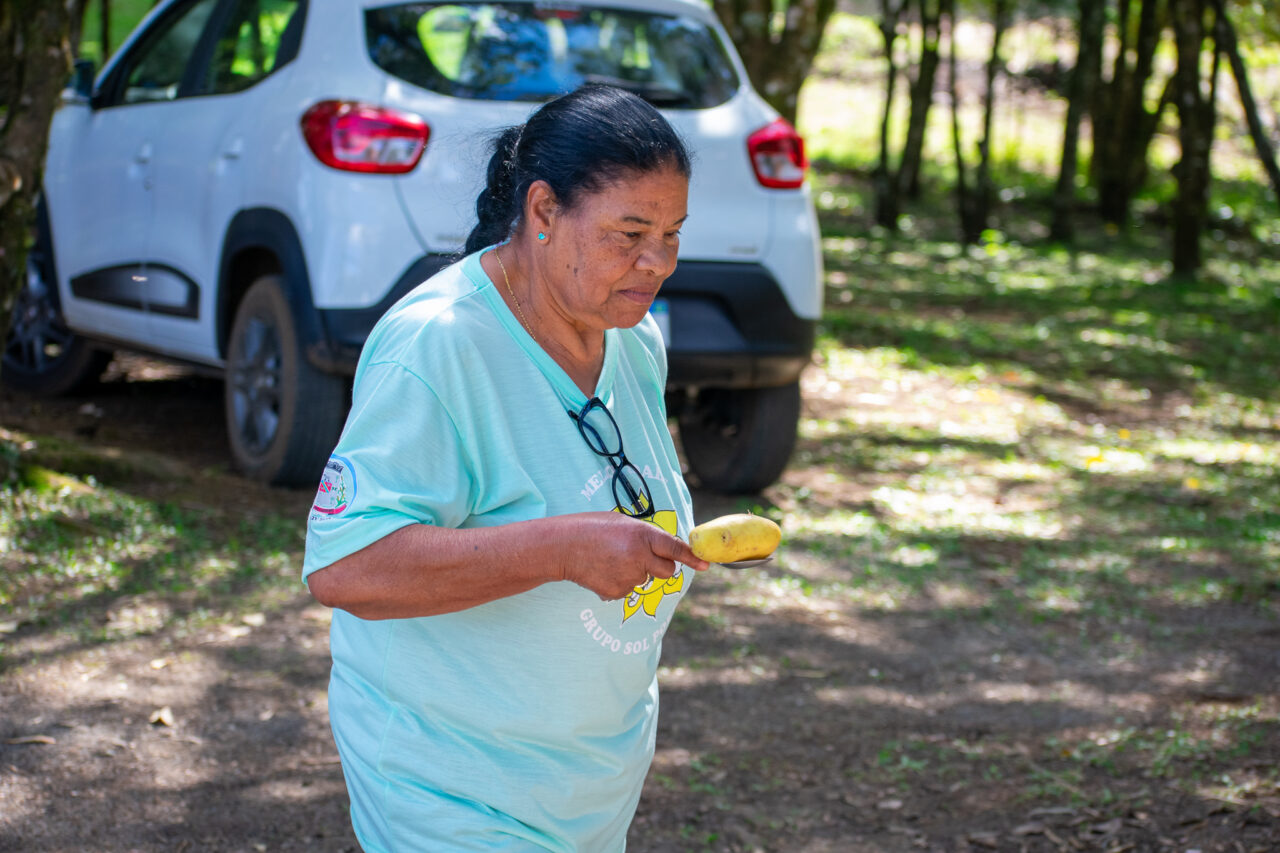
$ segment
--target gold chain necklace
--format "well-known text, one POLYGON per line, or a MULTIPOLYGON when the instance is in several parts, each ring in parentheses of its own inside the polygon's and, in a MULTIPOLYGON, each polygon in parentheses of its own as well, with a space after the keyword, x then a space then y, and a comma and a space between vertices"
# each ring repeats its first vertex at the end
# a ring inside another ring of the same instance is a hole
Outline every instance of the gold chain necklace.
POLYGON ((537 338, 525 316, 521 306, 515 295, 512 287, 504 264, 501 258, 499 249, 495 249, 494 253, 504 277, 504 281, 520 320, 531 338, 537 342, 537 338))

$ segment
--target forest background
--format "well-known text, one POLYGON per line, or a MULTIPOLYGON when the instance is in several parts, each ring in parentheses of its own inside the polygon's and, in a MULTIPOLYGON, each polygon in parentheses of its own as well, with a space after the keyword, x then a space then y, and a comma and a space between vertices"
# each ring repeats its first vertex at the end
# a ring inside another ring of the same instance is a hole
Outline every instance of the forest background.
MULTIPOLYGON (((1280 39, 1271 3, 1172 0, 1042 3, 814 2, 719 8, 762 90, 807 138, 826 263, 825 308, 795 456, 781 482, 754 499, 694 495, 700 516, 750 509, 781 521, 787 538, 767 572, 704 574, 671 625, 662 658, 662 733, 628 848, 638 851, 1212 851, 1251 853, 1280 849, 1280 219, 1267 144, 1280 140, 1280 39)), ((327 616, 297 584, 307 494, 258 487, 228 473, 215 383, 172 367, 122 355, 93 395, 53 401, 0 392, 0 850, 352 849, 325 710, 327 616)), ((100 60, 150 3, 112 0, 104 31, 99 0, 80 19, 55 4, 8 0, 0 8, 1 171, 0 213, 25 235, 22 198, 37 181, 20 166, 70 67, 71 43, 100 60), (22 71, 41 21, 52 27, 56 75, 22 71)))

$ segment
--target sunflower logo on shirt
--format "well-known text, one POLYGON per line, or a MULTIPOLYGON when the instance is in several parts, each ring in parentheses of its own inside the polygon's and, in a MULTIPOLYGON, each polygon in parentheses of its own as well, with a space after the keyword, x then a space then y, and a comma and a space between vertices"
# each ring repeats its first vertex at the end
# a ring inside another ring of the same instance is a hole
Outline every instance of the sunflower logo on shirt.
MULTIPOLYGON (((650 578, 645 584, 635 587, 622 601, 624 623, 633 616, 642 611, 651 618, 656 619, 658 608, 665 596, 678 593, 684 588, 685 578, 682 569, 678 564, 672 578, 650 578)), ((663 510, 655 513, 652 517, 644 520, 677 537, 678 521, 676 513, 671 510, 663 510)))

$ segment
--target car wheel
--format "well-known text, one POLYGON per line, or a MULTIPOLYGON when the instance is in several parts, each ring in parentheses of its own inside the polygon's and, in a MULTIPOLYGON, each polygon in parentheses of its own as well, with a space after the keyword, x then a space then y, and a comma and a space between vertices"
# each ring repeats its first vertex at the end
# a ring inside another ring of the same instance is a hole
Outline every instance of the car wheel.
POLYGON ((774 483, 782 474, 794 448, 800 409, 800 388, 798 382, 778 387, 751 389, 704 389, 688 403, 678 420, 679 435, 689 467, 703 487, 728 494, 755 493, 774 483))
POLYGON ((225 411, 233 459, 238 469, 251 478, 278 485, 312 485, 318 481, 326 460, 338 437, 347 408, 346 381, 341 377, 319 371, 306 360, 280 277, 267 275, 254 282, 237 308, 228 346, 225 388, 225 411))
POLYGON ((47 241, 40 240, 27 256, 26 281, 16 297, 0 369, 0 380, 10 388, 47 396, 63 395, 84 388, 97 380, 110 362, 112 354, 93 345, 70 330, 64 322, 57 299, 56 283, 47 253, 47 241))

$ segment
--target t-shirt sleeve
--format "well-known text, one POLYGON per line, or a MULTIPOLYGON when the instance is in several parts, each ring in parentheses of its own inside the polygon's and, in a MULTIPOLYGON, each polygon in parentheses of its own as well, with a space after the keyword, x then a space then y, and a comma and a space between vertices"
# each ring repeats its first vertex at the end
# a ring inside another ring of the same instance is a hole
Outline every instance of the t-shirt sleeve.
POLYGON ((352 408, 342 435, 324 471, 309 518, 302 577, 323 568, 409 524, 420 523, 443 527, 459 527, 470 513, 474 486, 465 445, 447 408, 423 379, 396 361, 367 364, 356 387, 352 408))

